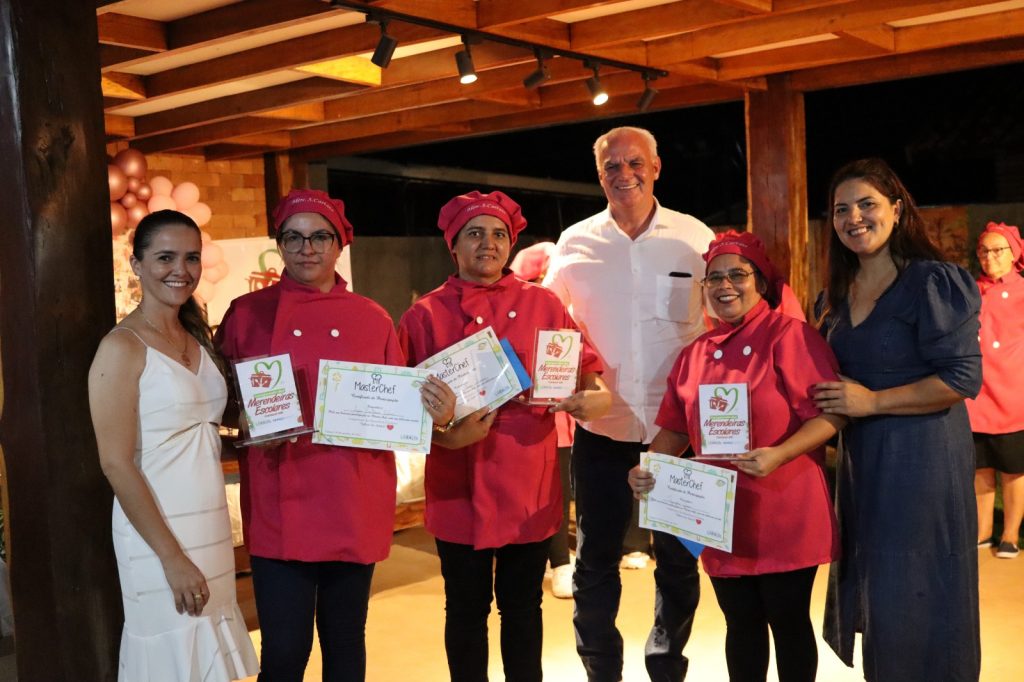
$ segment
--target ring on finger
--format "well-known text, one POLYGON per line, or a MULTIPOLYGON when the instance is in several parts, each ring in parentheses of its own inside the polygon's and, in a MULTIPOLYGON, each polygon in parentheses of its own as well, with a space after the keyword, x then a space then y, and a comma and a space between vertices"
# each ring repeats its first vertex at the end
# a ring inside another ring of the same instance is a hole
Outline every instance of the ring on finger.
POLYGON ((200 601, 204 600, 204 595, 201 593, 193 593, 193 596, 196 601, 200 601))

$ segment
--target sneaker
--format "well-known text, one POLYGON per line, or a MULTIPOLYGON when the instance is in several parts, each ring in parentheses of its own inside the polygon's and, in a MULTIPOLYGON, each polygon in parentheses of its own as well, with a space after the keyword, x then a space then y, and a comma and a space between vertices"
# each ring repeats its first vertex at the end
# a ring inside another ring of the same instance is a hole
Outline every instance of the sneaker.
POLYGON ((620 562, 620 568, 630 570, 640 570, 646 568, 650 559, 649 555, 640 551, 636 551, 623 556, 620 562))
POLYGON ((573 588, 572 581, 574 569, 570 563, 553 568, 552 572, 551 581, 551 590, 554 597, 562 599, 573 599, 573 588))
POLYGON ((1000 542, 996 554, 997 558, 1012 559, 1017 557, 1019 553, 1018 546, 1010 542, 1000 542))
POLYGON ((993 540, 990 538, 978 541, 977 546, 978 550, 990 548, 993 546, 993 540))

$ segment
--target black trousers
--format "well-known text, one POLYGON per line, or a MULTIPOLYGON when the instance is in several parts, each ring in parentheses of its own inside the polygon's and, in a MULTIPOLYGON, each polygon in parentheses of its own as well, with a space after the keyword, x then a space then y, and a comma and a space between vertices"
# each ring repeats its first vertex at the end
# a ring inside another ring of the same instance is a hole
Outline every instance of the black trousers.
POLYGON ((731 682, 765 682, 769 661, 769 626, 774 640, 779 682, 809 682, 815 680, 817 665, 817 647, 809 615, 810 598, 817 566, 786 572, 729 578, 710 578, 727 625, 726 658, 731 682))
POLYGON ((261 670, 257 682, 302 682, 312 645, 315 618, 322 653, 324 682, 362 682, 366 676, 365 626, 374 564, 368 565, 344 562, 313 562, 285 561, 254 556, 251 560, 255 600, 261 629, 261 670))
MULTIPOLYGON (((623 640, 615 624, 622 592, 619 566, 624 540, 633 513, 633 498, 627 479, 629 469, 636 465, 645 446, 641 443, 616 441, 576 427, 572 464, 577 516, 577 561, 574 573, 574 625, 578 651, 591 682, 616 682, 622 678, 623 658, 623 640)), ((696 560, 674 536, 654 531, 654 548, 657 565, 654 574, 656 590, 654 625, 645 645, 645 665, 653 682, 679 682, 685 678, 688 662, 682 651, 689 637, 699 597, 700 585, 696 560)))
POLYGON ((486 682, 488 665, 488 632, 487 623, 492 597, 496 599, 500 617, 500 645, 506 682, 539 682, 542 678, 541 662, 543 631, 541 604, 543 578, 548 555, 550 539, 535 543, 513 544, 494 549, 476 550, 470 545, 436 541, 445 587, 446 618, 445 623, 445 647, 452 682, 486 682))

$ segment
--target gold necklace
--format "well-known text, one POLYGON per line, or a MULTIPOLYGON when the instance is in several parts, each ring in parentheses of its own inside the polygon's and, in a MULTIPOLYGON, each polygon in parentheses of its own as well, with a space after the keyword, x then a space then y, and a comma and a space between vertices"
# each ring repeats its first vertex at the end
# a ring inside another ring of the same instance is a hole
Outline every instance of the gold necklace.
MULTIPOLYGON (((155 331, 169 343, 170 347, 176 349, 174 344, 170 337, 155 325, 140 311, 140 314, 147 325, 155 331)), ((180 352, 181 361, 185 366, 190 368, 192 363, 187 354, 189 343, 188 335, 186 337, 186 341, 184 347, 180 352)))

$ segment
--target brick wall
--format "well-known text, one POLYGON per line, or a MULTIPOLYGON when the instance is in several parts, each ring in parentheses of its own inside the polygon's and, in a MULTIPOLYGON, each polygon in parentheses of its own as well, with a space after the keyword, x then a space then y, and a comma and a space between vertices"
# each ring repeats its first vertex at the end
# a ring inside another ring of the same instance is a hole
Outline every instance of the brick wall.
POLYGON ((175 185, 188 181, 195 183, 200 189, 200 200, 211 207, 212 218, 204 228, 215 239, 267 236, 267 224, 263 162, 261 158, 237 160, 206 161, 200 157, 168 154, 147 154, 148 171, 147 178, 162 175, 169 178, 175 185))

